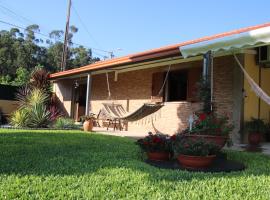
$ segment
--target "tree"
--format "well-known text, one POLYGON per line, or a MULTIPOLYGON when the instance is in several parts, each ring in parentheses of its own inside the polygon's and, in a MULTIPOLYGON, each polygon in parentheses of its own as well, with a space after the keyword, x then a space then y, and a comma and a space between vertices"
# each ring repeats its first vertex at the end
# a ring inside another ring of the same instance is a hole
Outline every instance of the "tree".
POLYGON ((21 86, 27 84, 29 80, 30 76, 29 70, 28 72, 27 69, 23 68, 24 67, 19 67, 16 71, 16 77, 12 83, 12 85, 19 86, 21 86))
MULTIPOLYGON (((46 40, 46 45, 43 44, 43 39, 38 37, 36 33, 39 33, 39 25, 33 24, 34 25, 29 25, 23 33, 17 28, 11 28, 9 31, 5 30, 0 30, 0 83, 20 85, 26 83, 26 78, 29 74, 37 65, 41 65, 49 72, 55 72, 60 70, 61 59, 63 48, 63 36, 64 32, 61 30, 53 30, 49 35, 50 38, 46 40)), ((70 69, 82 66, 98 61, 100 58, 93 58, 91 50, 82 46, 77 47, 73 47, 73 36, 78 32, 78 28, 74 26, 70 26, 70 32, 68 36, 68 40, 69 46, 67 54, 67 69, 70 69)))

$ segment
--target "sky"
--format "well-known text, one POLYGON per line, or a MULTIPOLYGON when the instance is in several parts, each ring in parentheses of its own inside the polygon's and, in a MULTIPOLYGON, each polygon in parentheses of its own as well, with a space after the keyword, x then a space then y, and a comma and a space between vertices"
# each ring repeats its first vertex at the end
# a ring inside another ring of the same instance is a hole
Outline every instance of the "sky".
MULTIPOLYGON (((108 53, 98 50, 113 51, 116 56, 120 56, 160 47, 181 42, 188 40, 249 26, 270 22, 270 17, 269 12, 270 4, 270 0, 163 0, 72 0, 72 4, 70 25, 74 25, 79 28, 79 31, 74 37, 73 41, 78 44, 93 48, 94 56, 108 56, 108 53)), ((65 30, 65 25, 68 0, 0 0, 0 20, 23 27, 34 23, 40 25, 40 32, 48 35, 51 30, 65 30)), ((0 23, 0 29, 8 29, 11 27, 0 23)))

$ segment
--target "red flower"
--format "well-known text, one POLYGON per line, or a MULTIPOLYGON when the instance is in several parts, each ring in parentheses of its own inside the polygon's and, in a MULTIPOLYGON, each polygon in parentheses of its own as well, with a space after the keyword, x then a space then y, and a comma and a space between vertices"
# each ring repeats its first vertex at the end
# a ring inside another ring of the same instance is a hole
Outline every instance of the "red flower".
POLYGON ((149 143, 146 141, 143 142, 144 145, 148 145, 149 143))
POLYGON ((204 113, 203 113, 199 115, 199 119, 202 121, 206 119, 207 115, 204 113))
POLYGON ((154 143, 161 143, 162 141, 160 138, 156 137, 154 137, 153 140, 154 143))
POLYGON ((176 140, 176 135, 173 135, 169 138, 174 141, 176 140))

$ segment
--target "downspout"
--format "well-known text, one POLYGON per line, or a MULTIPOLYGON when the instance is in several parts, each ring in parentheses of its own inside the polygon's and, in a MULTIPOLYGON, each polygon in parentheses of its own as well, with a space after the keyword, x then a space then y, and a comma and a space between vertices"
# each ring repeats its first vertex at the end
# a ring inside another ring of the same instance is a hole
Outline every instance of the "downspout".
POLYGON ((211 112, 213 109, 213 58, 211 50, 209 51, 203 55, 203 77, 206 81, 210 81, 210 92, 211 98, 210 96, 211 106, 211 112))

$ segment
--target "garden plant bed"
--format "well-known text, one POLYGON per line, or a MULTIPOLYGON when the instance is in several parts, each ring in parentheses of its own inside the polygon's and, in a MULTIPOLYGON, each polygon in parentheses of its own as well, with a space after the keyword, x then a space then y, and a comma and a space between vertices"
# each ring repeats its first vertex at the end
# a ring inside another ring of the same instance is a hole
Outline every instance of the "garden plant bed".
POLYGON ((226 172, 241 171, 246 169, 244 168, 246 168, 244 164, 238 161, 236 161, 230 160, 223 156, 218 156, 214 161, 208 168, 194 169, 186 168, 180 165, 177 160, 163 161, 159 161, 145 160, 146 163, 152 166, 163 169, 183 170, 186 170, 196 172, 226 172))

